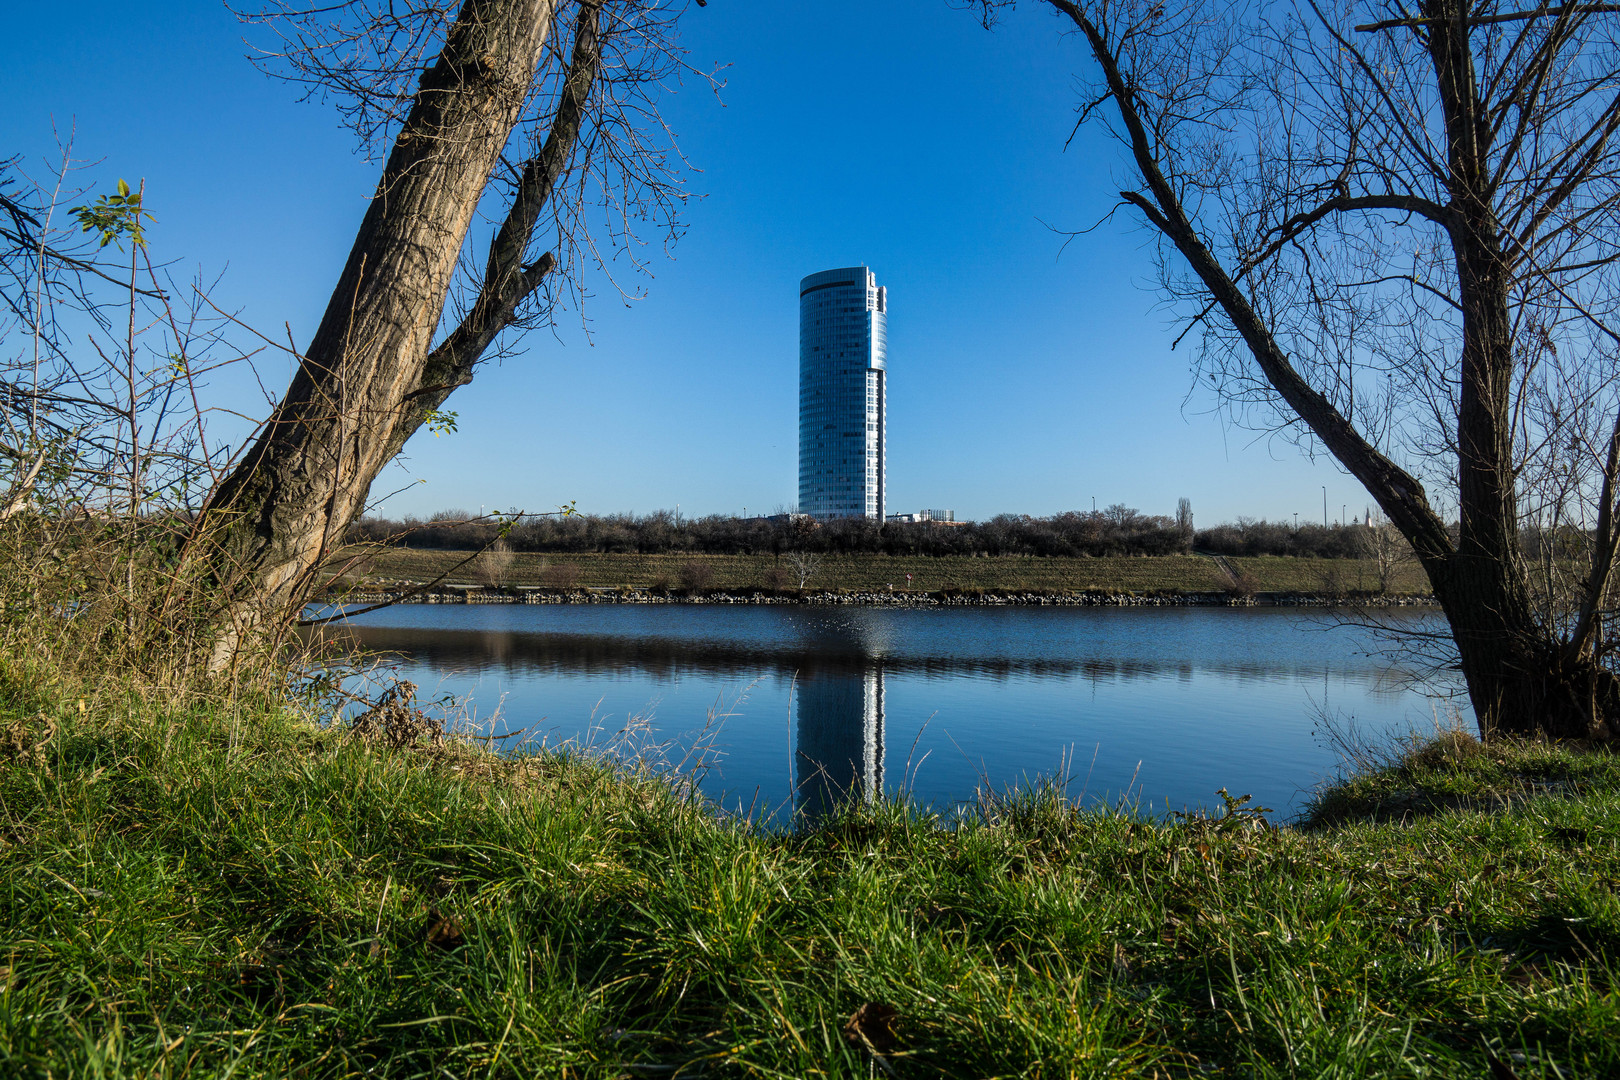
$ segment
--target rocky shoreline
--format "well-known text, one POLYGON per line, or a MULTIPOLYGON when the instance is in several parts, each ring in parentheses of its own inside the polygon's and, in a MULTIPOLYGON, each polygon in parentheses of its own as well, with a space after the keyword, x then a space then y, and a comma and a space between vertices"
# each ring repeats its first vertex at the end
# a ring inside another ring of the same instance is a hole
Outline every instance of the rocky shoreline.
POLYGON ((799 593, 704 591, 697 593, 658 592, 630 587, 557 589, 540 587, 496 588, 445 586, 414 593, 409 582, 392 589, 361 589, 327 596, 325 602, 364 606, 401 603, 420 604, 713 604, 905 607, 983 607, 1030 606, 1115 607, 1138 606, 1169 607, 1199 606, 1204 607, 1436 607, 1433 597, 1344 595, 1337 596, 1315 593, 1259 593, 1244 596, 1221 592, 1139 594, 1124 592, 1045 593, 1030 591, 991 591, 887 592, 818 590, 799 593))

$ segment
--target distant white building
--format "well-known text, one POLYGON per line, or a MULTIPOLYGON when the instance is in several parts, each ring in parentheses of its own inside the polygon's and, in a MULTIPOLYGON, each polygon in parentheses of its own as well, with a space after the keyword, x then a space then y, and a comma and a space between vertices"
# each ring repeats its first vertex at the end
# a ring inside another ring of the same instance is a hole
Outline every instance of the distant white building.
POLYGON ((886 521, 897 523, 912 523, 929 522, 941 524, 957 524, 954 514, 954 510, 944 509, 927 509, 912 513, 901 513, 888 515, 886 521))

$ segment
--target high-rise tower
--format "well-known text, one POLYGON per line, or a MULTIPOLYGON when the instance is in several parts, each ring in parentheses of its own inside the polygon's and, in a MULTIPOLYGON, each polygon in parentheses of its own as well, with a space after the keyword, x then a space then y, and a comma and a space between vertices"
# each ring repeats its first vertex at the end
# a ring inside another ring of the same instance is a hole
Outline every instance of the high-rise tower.
POLYGON ((884 521, 886 497, 886 291, 865 265, 815 273, 801 280, 799 480, 799 511, 820 520, 842 517, 863 517, 884 521))

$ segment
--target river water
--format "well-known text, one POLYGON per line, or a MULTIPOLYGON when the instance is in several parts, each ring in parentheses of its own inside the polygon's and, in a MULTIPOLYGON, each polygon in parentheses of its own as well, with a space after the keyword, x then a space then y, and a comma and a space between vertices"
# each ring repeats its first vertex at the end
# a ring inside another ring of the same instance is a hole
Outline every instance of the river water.
MULTIPOLYGON (((419 684, 422 697, 454 696, 487 735, 523 729, 522 739, 627 746, 697 773, 704 793, 725 808, 779 821, 822 816, 836 801, 881 789, 944 810, 972 799, 981 787, 999 790, 1040 777, 1066 779, 1070 795, 1087 802, 1130 803, 1151 814, 1217 804, 1216 788, 1249 794, 1283 818, 1300 807, 1313 785, 1337 771, 1337 756, 1319 729, 1324 714, 1374 737, 1431 729, 1442 710, 1390 664, 1378 635, 1318 611, 1278 608, 883 607, 683 605, 401 605, 328 626, 367 649, 397 654, 400 674, 419 684)), ((1442 629, 1437 614, 1419 611, 1393 614, 1412 628, 1442 629)))

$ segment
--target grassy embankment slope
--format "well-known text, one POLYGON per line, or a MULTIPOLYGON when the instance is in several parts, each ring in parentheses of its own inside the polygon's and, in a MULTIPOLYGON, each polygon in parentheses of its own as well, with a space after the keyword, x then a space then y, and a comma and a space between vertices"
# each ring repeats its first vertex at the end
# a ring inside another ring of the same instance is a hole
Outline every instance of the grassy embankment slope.
MULTIPOLYGON (((925 593, 945 589, 1028 590, 1054 593, 1095 591, 1125 593, 1221 592, 1231 583, 1212 558, 1193 556, 1092 558, 828 556, 808 583, 809 588, 878 591, 906 588, 905 574, 912 573, 911 589, 925 593)), ((706 565, 713 589, 753 589, 766 586, 772 567, 787 569, 787 562, 768 555, 749 556, 596 554, 570 555, 515 553, 503 575, 505 585, 545 585, 552 567, 571 566, 579 587, 650 587, 659 582, 678 585, 688 564, 706 565)), ((1266 557, 1228 560, 1262 592, 1376 591, 1377 576, 1372 561, 1266 557)), ((389 548, 367 557, 358 576, 371 581, 430 581, 468 557, 470 553, 427 549, 389 548)), ((1430 588, 1420 569, 1414 565, 1400 568, 1392 594, 1427 595, 1430 588)), ((480 584, 477 566, 469 565, 451 575, 450 583, 480 584)))
POLYGON ((1074 809, 1035 793, 980 807, 954 824, 892 806, 863 809, 816 833, 781 836, 718 820, 650 774, 624 775, 586 757, 500 759, 458 748, 390 749, 239 701, 179 709, 168 695, 109 692, 86 700, 56 672, 0 670, 0 1074, 7 1076, 755 1076, 1592 1077, 1620 1075, 1620 770, 1609 755, 1461 744, 1358 779, 1322 803, 1337 824, 1280 831, 1255 827, 1245 816, 1166 823, 1074 809), (1538 793, 1497 813, 1439 808, 1409 795, 1426 788, 1457 804, 1497 792, 1538 793), (1369 823, 1378 804, 1412 811, 1409 823, 1369 823))

